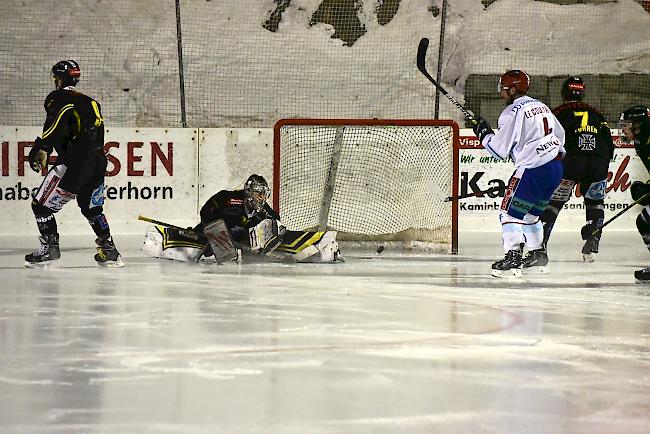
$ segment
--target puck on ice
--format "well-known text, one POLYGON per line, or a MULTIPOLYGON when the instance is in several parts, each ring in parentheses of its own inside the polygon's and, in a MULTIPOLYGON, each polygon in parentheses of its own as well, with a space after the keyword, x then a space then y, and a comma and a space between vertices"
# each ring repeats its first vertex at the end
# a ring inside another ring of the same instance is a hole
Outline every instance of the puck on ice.
POLYGON ((377 253, 382 253, 384 250, 384 246, 382 245, 378 245, 377 250, 376 249, 377 253))

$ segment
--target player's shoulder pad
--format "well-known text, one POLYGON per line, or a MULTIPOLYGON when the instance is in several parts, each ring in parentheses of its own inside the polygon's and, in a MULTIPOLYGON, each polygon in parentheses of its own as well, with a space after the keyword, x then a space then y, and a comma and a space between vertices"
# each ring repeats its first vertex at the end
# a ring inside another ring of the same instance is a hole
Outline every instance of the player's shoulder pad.
POLYGON ((44 102, 44 106, 47 112, 47 110, 49 110, 53 109, 55 105, 57 105, 61 99, 61 94, 58 89, 49 93, 46 97, 44 102))
POLYGON ((576 109, 581 110, 589 111, 599 116, 604 118, 604 117, 600 111, 594 107, 586 103, 582 102, 576 102, 576 109))
POLYGON ((244 190, 220 190, 215 196, 215 200, 220 207, 229 206, 239 206, 244 204, 244 190))
POLYGON ((592 106, 586 103, 578 101, 571 101, 573 102, 568 102, 561 105, 552 110, 556 116, 561 113, 567 111, 573 111, 578 110, 589 111, 593 114, 597 114, 598 116, 603 117, 602 113, 598 110, 592 106))
POLYGON ((73 98, 76 98, 84 101, 89 104, 93 101, 95 101, 95 103, 99 105, 99 103, 93 98, 89 96, 74 89, 75 90, 72 90, 68 91, 73 98))
POLYGON ((556 107, 552 110, 553 114, 557 116, 558 115, 568 110, 571 110, 571 107, 572 103, 568 102, 570 103, 566 103, 562 104, 561 105, 556 107))
POLYGON ((45 106, 46 111, 56 113, 63 107, 67 105, 75 103, 75 97, 71 91, 64 89, 58 89, 53 91, 46 97, 45 106))

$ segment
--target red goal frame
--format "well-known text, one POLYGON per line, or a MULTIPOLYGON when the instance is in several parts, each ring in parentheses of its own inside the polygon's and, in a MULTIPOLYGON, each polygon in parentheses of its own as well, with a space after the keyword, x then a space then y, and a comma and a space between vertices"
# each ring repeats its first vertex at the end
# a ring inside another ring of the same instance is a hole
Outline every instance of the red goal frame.
MULTIPOLYGON (((279 207, 280 175, 280 129, 287 125, 301 125, 305 126, 314 125, 345 126, 345 125, 368 126, 446 126, 451 127, 453 132, 452 155, 452 196, 457 196, 459 187, 459 162, 460 134, 459 124, 452 120, 416 119, 357 119, 347 118, 335 119, 313 118, 291 118, 278 120, 274 127, 273 172, 273 208, 281 214, 279 207)), ((458 201, 454 200, 440 206, 452 206, 451 215, 452 219, 451 226, 451 254, 458 254, 458 201)))

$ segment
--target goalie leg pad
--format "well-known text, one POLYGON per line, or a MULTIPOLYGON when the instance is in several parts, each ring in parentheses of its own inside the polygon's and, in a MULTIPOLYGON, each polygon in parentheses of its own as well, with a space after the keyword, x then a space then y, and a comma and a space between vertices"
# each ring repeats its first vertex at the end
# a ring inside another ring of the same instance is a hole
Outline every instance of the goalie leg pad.
POLYGON ((296 262, 309 262, 316 263, 344 261, 339 249, 339 246, 336 240, 337 232, 335 231, 318 232, 302 231, 286 231, 282 236, 282 242, 275 252, 290 254, 296 262))
MULTIPOLYGON (((307 262, 330 263, 339 261, 343 262, 338 243, 336 240, 337 231, 327 231, 323 233, 319 240, 315 243, 306 247, 299 251, 294 256, 297 262, 307 262)), ((314 235, 320 234, 317 231, 314 235)), ((308 238, 313 239, 313 236, 308 238)))
POLYGON ((149 226, 143 242, 142 250, 146 255, 158 258, 174 260, 185 262, 197 262, 200 258, 206 245, 198 241, 185 239, 180 235, 178 230, 157 226, 149 226))

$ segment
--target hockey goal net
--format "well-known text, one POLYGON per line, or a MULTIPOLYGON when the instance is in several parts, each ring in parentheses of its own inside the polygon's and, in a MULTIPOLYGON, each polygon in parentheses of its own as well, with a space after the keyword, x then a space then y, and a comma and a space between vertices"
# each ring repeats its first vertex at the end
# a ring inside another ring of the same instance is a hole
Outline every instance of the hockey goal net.
POLYGON ((458 125, 451 120, 285 119, 277 122, 274 129, 274 165, 273 196, 274 208, 280 212, 283 223, 292 230, 335 230, 339 232, 338 239, 344 241, 394 242, 406 248, 416 248, 457 253, 457 201, 445 202, 445 197, 458 195, 458 154, 459 132, 458 125))

